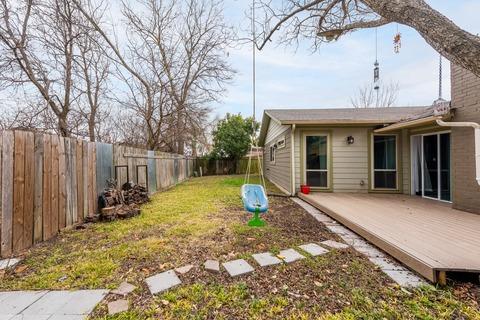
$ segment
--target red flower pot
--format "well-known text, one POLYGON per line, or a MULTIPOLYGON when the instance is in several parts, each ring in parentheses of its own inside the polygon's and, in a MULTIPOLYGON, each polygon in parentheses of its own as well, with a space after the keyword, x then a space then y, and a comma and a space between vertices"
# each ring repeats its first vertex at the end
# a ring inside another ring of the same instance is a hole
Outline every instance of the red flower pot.
POLYGON ((301 185, 300 191, 304 194, 309 194, 311 189, 310 188, 309 186, 305 185, 301 185))

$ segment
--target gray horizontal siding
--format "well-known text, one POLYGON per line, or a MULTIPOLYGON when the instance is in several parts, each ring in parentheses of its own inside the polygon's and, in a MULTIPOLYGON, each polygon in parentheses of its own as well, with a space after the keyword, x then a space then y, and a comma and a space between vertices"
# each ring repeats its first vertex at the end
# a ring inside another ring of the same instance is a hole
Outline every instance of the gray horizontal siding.
POLYGON ((291 179, 291 144, 290 129, 286 129, 288 130, 282 132, 275 137, 271 137, 270 141, 265 145, 264 164, 265 177, 269 180, 287 191, 290 191, 291 179), (275 162, 270 162, 270 147, 276 143, 280 137, 285 137, 285 147, 280 149, 276 150, 275 158, 275 162))

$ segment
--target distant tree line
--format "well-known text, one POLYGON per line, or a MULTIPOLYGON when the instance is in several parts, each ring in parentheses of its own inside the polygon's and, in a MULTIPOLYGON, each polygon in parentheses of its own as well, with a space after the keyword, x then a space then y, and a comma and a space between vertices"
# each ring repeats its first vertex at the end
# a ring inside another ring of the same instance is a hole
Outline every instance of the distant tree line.
POLYGON ((220 100, 225 90, 225 85, 232 79, 234 72, 227 62, 227 49, 233 39, 232 32, 223 19, 223 5, 221 1, 205 0, 126 0, 118 3, 118 16, 106 14, 112 10, 106 0, 0 0, 0 87, 3 96, 8 95, 16 97, 16 104, 9 106, 1 105, 0 129, 17 128, 41 130, 65 136, 86 136, 92 141, 119 142, 172 152, 196 154, 199 148, 207 144, 207 133, 211 125, 209 117, 211 103, 220 100))

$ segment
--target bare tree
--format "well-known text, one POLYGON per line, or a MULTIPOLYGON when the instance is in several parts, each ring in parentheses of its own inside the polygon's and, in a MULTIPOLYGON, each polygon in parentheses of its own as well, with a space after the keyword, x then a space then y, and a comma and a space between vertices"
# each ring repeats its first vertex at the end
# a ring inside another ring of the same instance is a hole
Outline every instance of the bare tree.
POLYGON ((77 13, 75 7, 67 0, 52 0, 36 1, 28 0, 18 1, 0 0, 0 7, 0 80, 3 86, 30 86, 38 92, 56 118, 56 131, 63 136, 69 136, 68 117, 73 101, 77 98, 73 94, 73 71, 74 45, 81 32, 76 21, 77 13))
MULTIPOLYGON (((88 26, 85 33, 77 41, 78 54, 75 58, 75 70, 78 76, 75 85, 76 90, 81 93, 81 97, 78 99, 75 111, 79 116, 79 125, 86 124, 90 141, 96 141, 97 137, 101 134, 102 124, 110 115, 110 109, 108 106, 108 81, 111 75, 110 64, 110 60, 106 55, 102 47, 103 43, 96 33, 92 34, 88 32, 88 26)), ((99 13, 95 19, 100 22, 103 12, 101 5, 96 8, 99 13)))
MULTIPOLYGON (((127 20, 131 31, 141 39, 141 44, 136 46, 134 52, 138 54, 143 49, 147 49, 136 59, 147 58, 143 62, 158 76, 157 83, 162 85, 161 89, 166 90, 172 112, 163 112, 164 116, 175 116, 174 121, 166 121, 173 134, 168 137, 163 136, 163 143, 169 146, 172 151, 183 154, 186 140, 190 132, 197 132, 204 123, 209 109, 207 105, 213 101, 217 101, 225 89, 223 85, 231 79, 233 71, 225 60, 224 50, 229 44, 232 38, 228 28, 223 19, 221 3, 207 0, 189 0, 183 6, 181 1, 142 0, 129 5, 124 5, 124 14, 127 20)), ((130 47, 135 47, 131 41, 130 47)))
POLYGON ((356 94, 351 99, 351 103, 353 107, 358 108, 370 108, 389 107, 394 106, 398 96, 399 87, 398 83, 391 83, 384 85, 380 84, 378 89, 376 91, 374 85, 372 84, 365 85, 359 88, 356 94))
POLYGON ((143 132, 135 131, 141 137, 132 137, 132 131, 127 129, 124 136, 130 140, 137 142, 143 138, 147 147, 153 149, 165 148, 179 153, 184 153, 185 140, 189 137, 189 132, 197 133, 207 118, 208 104, 218 99, 225 90, 224 85, 232 76, 232 70, 225 60, 224 50, 231 38, 227 27, 223 20, 221 2, 206 0, 190 0, 186 2, 155 0, 140 0, 123 3, 122 12, 127 22, 127 46, 124 51, 111 38, 99 23, 93 20, 92 13, 77 0, 72 0, 94 28, 103 38, 113 52, 117 61, 123 68, 119 75, 126 85, 128 99, 119 99, 120 103, 132 111, 128 123, 144 128, 143 132))
POLYGON ((416 29, 420 34, 433 48, 451 61, 462 66, 480 77, 480 37, 463 30, 445 16, 431 7, 423 0, 284 0, 278 1, 260 0, 259 10, 262 15, 261 25, 262 29, 257 40, 260 49, 266 45, 275 33, 282 31, 281 42, 286 43, 296 42, 303 38, 312 39, 314 48, 326 41, 336 40, 343 35, 359 29, 378 27, 392 22, 396 22, 416 29))

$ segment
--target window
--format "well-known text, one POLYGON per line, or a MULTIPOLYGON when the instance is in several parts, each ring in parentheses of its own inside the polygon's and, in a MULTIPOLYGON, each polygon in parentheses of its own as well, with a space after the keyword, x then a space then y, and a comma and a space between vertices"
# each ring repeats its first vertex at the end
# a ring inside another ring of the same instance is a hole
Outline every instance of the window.
POLYGON ((328 186, 328 156, 327 158, 328 150, 328 140, 326 135, 307 135, 305 138, 305 179, 308 186, 314 187, 327 188, 328 186))
POLYGON ((397 138, 395 135, 375 135, 373 138, 373 166, 374 170, 373 175, 373 188, 382 189, 397 189, 397 150, 396 152, 397 144, 396 142, 397 138))
POLYGON ((273 145, 271 146, 270 147, 270 162, 275 162, 275 146, 273 145))
POLYGON ((286 141, 284 136, 278 140, 276 144, 277 145, 277 149, 281 149, 285 147, 286 143, 284 142, 286 141))

